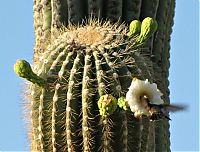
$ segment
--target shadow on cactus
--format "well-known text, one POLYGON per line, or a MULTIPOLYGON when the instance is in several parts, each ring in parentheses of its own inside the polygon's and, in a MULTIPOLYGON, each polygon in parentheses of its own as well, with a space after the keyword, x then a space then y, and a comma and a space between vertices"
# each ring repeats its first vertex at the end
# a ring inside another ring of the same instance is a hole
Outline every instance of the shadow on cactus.
POLYGON ((145 56, 140 53, 143 45, 150 36, 156 31, 157 25, 156 21, 148 17, 144 22, 135 24, 135 20, 130 26, 130 30, 124 25, 114 24, 92 20, 89 20, 86 25, 74 26, 71 25, 61 30, 56 31, 56 38, 53 38, 46 51, 33 66, 32 69, 28 62, 22 60, 18 60, 14 67, 15 71, 19 76, 24 78, 31 82, 30 86, 31 106, 31 150, 34 151, 91 151, 137 151, 141 149, 151 152, 154 147, 152 142, 155 138, 155 134, 149 132, 154 129, 154 123, 149 121, 146 117, 138 120, 131 118, 132 112, 126 106, 124 100, 132 81, 133 77, 143 80, 147 79, 153 83, 153 75, 150 61, 145 56))

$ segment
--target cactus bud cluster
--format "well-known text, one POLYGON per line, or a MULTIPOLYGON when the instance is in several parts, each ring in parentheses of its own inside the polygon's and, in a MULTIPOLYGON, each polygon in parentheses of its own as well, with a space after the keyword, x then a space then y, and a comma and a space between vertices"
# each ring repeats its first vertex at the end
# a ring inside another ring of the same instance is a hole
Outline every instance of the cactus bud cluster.
POLYGON ((158 25, 156 20, 152 18, 148 17, 146 17, 142 22, 142 23, 138 20, 134 20, 130 23, 129 30, 128 34, 127 34, 130 38, 135 37, 137 37, 137 43, 141 44, 145 42, 156 32, 157 28, 158 25))
POLYGON ((98 101, 99 112, 101 116, 107 116, 113 114, 117 108, 117 99, 111 95, 107 94, 102 96, 101 96, 99 100, 98 101))

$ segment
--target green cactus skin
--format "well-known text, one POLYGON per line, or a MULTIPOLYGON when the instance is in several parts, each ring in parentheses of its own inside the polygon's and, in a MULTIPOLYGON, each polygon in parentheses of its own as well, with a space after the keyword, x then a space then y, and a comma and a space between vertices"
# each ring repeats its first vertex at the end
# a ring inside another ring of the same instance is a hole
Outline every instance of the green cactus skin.
POLYGON ((123 11, 122 17, 122 21, 124 21, 128 23, 132 23, 130 22, 133 21, 135 19, 139 19, 141 11, 142 0, 123 0, 122 13, 123 11))
POLYGON ((141 9, 140 16, 140 20, 142 20, 146 18, 147 17, 156 18, 158 6, 159 4, 159 0, 142 0, 141 9))
POLYGON ((48 30, 49 32, 51 28, 52 18, 51 4, 50 1, 46 0, 43 0, 42 7, 43 21, 43 27, 42 28, 43 30, 48 32, 48 30))
MULTIPOLYGON (((120 1, 119 5, 115 6, 120 12, 116 14, 121 14, 120 19, 121 22, 129 23, 135 19, 140 19, 141 21, 146 17, 151 17, 156 19, 158 23, 158 30, 146 44, 147 48, 141 50, 146 54, 151 54, 151 56, 146 56, 153 61, 153 64, 149 63, 153 68, 154 78, 159 88, 164 94, 164 99, 167 103, 169 100, 169 91, 168 87, 169 83, 168 79, 169 59, 169 50, 170 34, 172 30, 174 11, 175 4, 175 0, 164 1, 162 0, 123 0, 122 5, 120 10, 121 0, 120 1)), ((51 9, 52 21, 44 22, 44 18, 48 19, 48 15, 45 16, 44 12, 46 6, 52 5, 52 0, 46 0, 49 3, 43 3, 46 1, 44 0, 34 0, 34 19, 35 37, 34 58, 34 62, 39 63, 39 58, 44 51, 46 53, 49 42, 52 42, 50 37, 47 36, 54 35, 53 30, 55 27, 59 28, 61 24, 66 26, 71 23, 82 23, 82 20, 91 16, 96 17, 100 19, 107 19, 113 21, 117 18, 110 18, 106 16, 108 11, 105 2, 108 1, 94 0, 96 1, 90 0, 86 2, 80 3, 76 5, 75 9, 68 9, 78 1, 59 1, 56 5, 60 5, 52 12, 52 6, 51 9), (73 15, 78 16, 74 17, 73 15)), ((147 149, 147 151, 170 151, 169 130, 169 124, 167 121, 163 120, 164 121, 156 122, 156 128, 150 128, 151 136, 156 136, 156 141, 152 140, 147 149), (158 147, 151 146, 155 144, 158 147)), ((121 118, 125 120, 125 117, 121 118)), ((113 6, 112 10, 115 8, 113 6)), ((130 149, 133 150, 134 148, 130 149)))
POLYGON ((112 21, 117 22, 122 16, 122 6, 123 0, 108 0, 106 1, 105 1, 103 6, 103 10, 106 10, 102 12, 104 13, 103 14, 105 19, 112 18, 112 21), (106 6, 105 4, 106 2, 106 6))
MULTIPOLYGON (((154 63, 155 78, 158 85, 158 86, 164 94, 164 99, 168 104, 170 100, 169 97, 169 90, 168 88, 169 84, 168 75, 169 77, 169 72, 168 70, 170 65, 169 62, 169 52, 170 48, 169 44, 170 40, 170 35, 172 31, 174 12, 175 4, 175 0, 171 0, 170 2, 162 1, 160 3, 158 9, 158 14, 160 15, 157 15, 156 19, 158 22, 158 29, 154 38, 153 49, 152 47, 152 52, 155 56, 151 59, 154 63)), ((156 146, 156 150, 159 151, 164 151, 162 150, 170 151, 169 144, 170 146, 170 141, 168 140, 163 141, 165 142, 159 141, 164 138, 170 139, 169 128, 169 122, 165 120, 164 120, 160 122, 156 122, 156 127, 155 129, 157 130, 156 135, 156 143, 161 144, 163 145, 161 146, 156 146), (161 131, 163 133, 161 137, 160 135, 161 131)))
POLYGON ((58 28, 62 26, 63 25, 67 25, 68 21, 67 22, 68 16, 68 12, 66 11, 68 7, 71 4, 67 4, 66 1, 67 0, 51 0, 50 3, 51 1, 52 22, 51 27, 56 28, 58 28))
POLYGON ((33 151, 96 151, 151 151, 155 149, 155 134, 149 131, 154 130, 154 122, 150 122, 146 117, 140 120, 135 120, 131 112, 126 112, 119 108, 116 109, 117 103, 117 99, 125 95, 131 83, 133 77, 137 77, 141 79, 148 79, 153 82, 153 74, 149 63, 150 61, 140 53, 140 49, 135 50, 134 44, 136 39, 130 39, 127 35, 127 30, 125 25, 111 24, 109 22, 103 23, 90 21, 87 26, 81 26, 77 27, 71 26, 67 29, 57 31, 59 36, 54 40, 54 44, 49 45, 47 51, 41 56, 39 61, 35 64, 33 69, 38 76, 45 80, 45 85, 39 86, 34 84, 30 85, 31 101, 32 136, 31 149, 33 151), (104 114, 101 116, 99 112, 98 103, 107 93, 114 103, 115 107, 110 114, 104 114))

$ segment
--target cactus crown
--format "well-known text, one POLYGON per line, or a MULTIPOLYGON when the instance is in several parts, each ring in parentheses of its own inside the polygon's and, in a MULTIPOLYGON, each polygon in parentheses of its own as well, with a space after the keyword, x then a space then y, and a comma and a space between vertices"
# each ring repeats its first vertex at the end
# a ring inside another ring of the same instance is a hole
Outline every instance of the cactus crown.
MULTIPOLYGON (((67 28, 61 31, 65 31, 65 32, 62 36, 62 32, 61 33, 61 37, 66 39, 67 37, 68 41, 74 41, 79 44, 83 46, 89 46, 102 45, 109 44, 109 42, 116 42, 120 44, 123 40, 123 36, 126 34, 127 28, 122 23, 121 25, 116 23, 117 24, 111 24, 109 21, 105 23, 95 20, 89 20, 87 24, 86 22, 86 25, 82 25, 76 26, 71 25, 67 28), (118 42, 116 41, 117 39, 118 41, 118 42)), ((58 31, 58 32, 60 35, 60 31, 58 31)))

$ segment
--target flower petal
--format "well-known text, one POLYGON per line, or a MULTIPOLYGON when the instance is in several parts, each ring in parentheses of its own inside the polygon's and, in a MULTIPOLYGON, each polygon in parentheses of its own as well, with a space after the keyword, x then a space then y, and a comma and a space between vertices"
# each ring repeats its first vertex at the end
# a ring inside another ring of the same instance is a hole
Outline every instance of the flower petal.
POLYGON ((129 105, 132 112, 136 112, 138 116, 138 114, 150 115, 149 114, 149 113, 145 106, 144 108, 141 103, 141 97, 147 97, 148 101, 149 102, 153 104, 163 104, 164 102, 161 98, 162 94, 163 95, 157 87, 157 84, 153 83, 150 83, 147 78, 145 81, 137 79, 138 78, 133 78, 132 82, 126 95, 126 100, 129 105))

